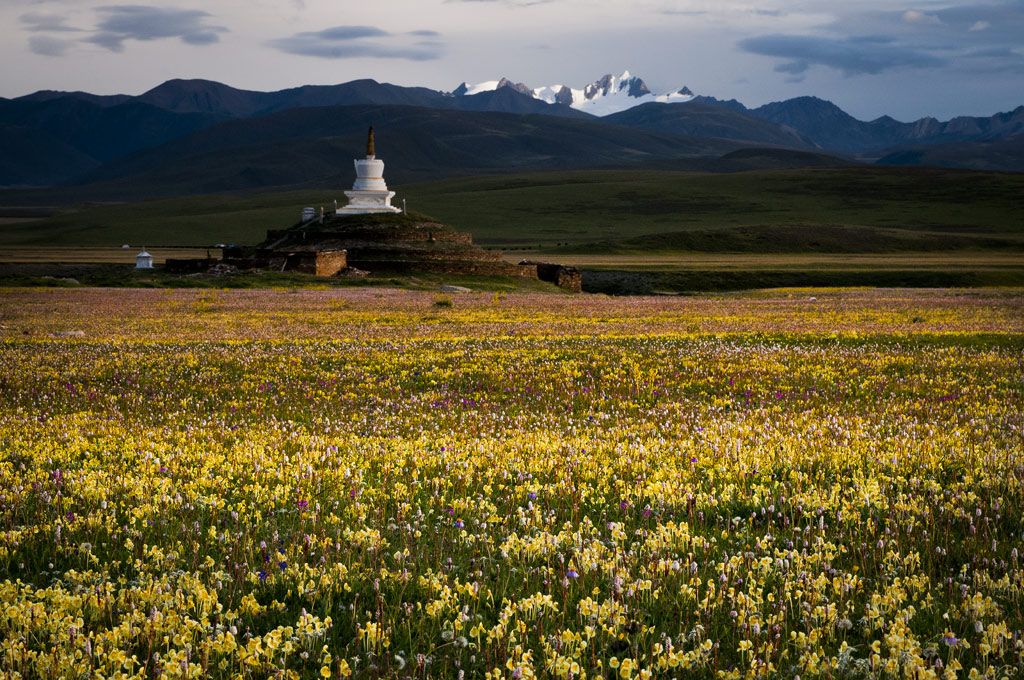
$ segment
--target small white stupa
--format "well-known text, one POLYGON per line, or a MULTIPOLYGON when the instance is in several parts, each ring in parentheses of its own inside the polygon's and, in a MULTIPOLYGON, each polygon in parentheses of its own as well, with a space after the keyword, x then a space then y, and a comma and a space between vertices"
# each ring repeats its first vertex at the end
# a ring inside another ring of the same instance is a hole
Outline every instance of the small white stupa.
POLYGON ((136 269, 153 269, 153 256, 147 252, 144 245, 142 251, 136 255, 136 269))
POLYGON ((336 210, 336 214, 343 215, 382 213, 400 213, 400 209, 391 205, 391 199, 395 196, 395 192, 389 191, 383 177, 384 162, 375 157, 374 138, 374 131, 371 125, 368 135, 366 158, 354 160, 356 179, 352 190, 344 192, 349 200, 348 204, 336 210))

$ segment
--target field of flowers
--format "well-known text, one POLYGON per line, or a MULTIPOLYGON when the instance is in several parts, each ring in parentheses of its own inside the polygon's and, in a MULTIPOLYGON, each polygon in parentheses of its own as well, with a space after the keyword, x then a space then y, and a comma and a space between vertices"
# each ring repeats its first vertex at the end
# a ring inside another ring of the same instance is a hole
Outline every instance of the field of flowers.
POLYGON ((689 678, 1020 678, 1024 670, 1024 295, 1019 291, 800 290, 710 298, 606 298, 594 296, 469 294, 447 297, 399 291, 6 290, 0 300, 0 678, 429 678, 467 680, 689 678))

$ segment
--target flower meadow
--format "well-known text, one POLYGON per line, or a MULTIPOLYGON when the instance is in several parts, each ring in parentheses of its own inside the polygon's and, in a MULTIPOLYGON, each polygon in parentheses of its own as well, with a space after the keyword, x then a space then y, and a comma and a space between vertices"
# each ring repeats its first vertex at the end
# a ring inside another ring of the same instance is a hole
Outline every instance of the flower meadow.
POLYGON ((8 289, 0 301, 0 678, 448 678, 460 680, 691 678, 1011 678, 1024 676, 1024 296, 1018 291, 800 290, 701 298, 606 298, 594 296, 468 294, 439 309, 430 293, 360 290, 247 291, 8 289))

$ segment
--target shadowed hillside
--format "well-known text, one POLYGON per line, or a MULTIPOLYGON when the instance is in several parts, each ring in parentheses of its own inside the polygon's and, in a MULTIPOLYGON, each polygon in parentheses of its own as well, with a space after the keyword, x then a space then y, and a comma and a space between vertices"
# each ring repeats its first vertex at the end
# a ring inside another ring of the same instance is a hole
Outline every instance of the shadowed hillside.
MULTIPOLYGON (((397 183, 461 174, 507 171, 516 168, 541 169, 572 168, 637 162, 652 158, 718 155, 741 146, 734 142, 681 136, 619 126, 609 126, 596 121, 483 112, 461 112, 405 107, 367 106, 292 109, 267 116, 229 121, 111 163, 85 176, 77 186, 61 190, 60 195, 87 200, 125 200, 174 195, 239 191, 315 183, 334 186, 350 184, 351 160, 365 144, 366 127, 372 124, 388 132, 378 136, 378 155, 387 162, 387 181, 397 183)), ((29 199, 45 200, 45 193, 29 199)))
MULTIPOLYGON (((977 142, 963 142, 896 150, 882 157, 877 163, 884 165, 909 166, 935 166, 940 167, 986 169, 1020 172, 1024 171, 1024 134, 1016 136, 977 142)), ((1020 207, 1024 214, 1024 204, 1020 207)))
POLYGON ((769 121, 761 120, 751 115, 722 106, 702 103, 687 103, 675 104, 647 103, 601 119, 616 124, 640 127, 661 132, 738 140, 763 144, 806 149, 815 148, 815 144, 792 128, 769 121))

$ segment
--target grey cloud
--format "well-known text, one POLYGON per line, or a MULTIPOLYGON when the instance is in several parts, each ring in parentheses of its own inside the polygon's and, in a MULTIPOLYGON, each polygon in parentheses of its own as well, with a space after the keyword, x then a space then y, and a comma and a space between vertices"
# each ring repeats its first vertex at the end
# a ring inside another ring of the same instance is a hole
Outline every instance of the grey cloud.
POLYGON ((59 15, 30 12, 19 17, 19 20, 26 25, 26 30, 34 32, 71 32, 80 31, 80 29, 66 25, 66 17, 59 15))
POLYGON ((66 52, 74 43, 73 41, 55 38, 50 36, 38 35, 30 36, 28 43, 30 51, 36 54, 47 56, 63 56, 66 52))
POLYGON ((330 41, 347 40, 369 37, 383 37, 390 34, 380 29, 369 26, 338 26, 317 32, 301 33, 302 36, 316 36, 321 39, 330 41))
POLYGON ((776 72, 793 74, 802 74, 809 69, 810 65, 807 61, 799 60, 778 65, 774 69, 776 72))
POLYGON ((205 24, 210 14, 203 11, 152 7, 137 5, 117 5, 96 8, 102 17, 96 28, 97 32, 86 41, 116 52, 124 51, 124 41, 131 40, 145 41, 168 38, 178 38, 189 45, 207 45, 219 41, 219 33, 228 32, 226 27, 205 24))
POLYGON ((219 35, 213 31, 202 31, 186 34, 181 36, 181 40, 187 44, 196 45, 206 45, 218 42, 219 40, 219 35))
POLYGON ((921 3, 914 10, 905 7, 884 11, 858 11, 854 2, 841 12, 837 21, 822 28, 835 35, 879 35, 894 36, 891 47, 901 46, 915 54, 939 58, 950 72, 977 75, 1001 73, 1020 73, 1022 69, 1021 38, 1024 33, 1024 2, 1017 0, 1000 1, 996 0, 968 0, 964 2, 954 3, 921 3))
MULTIPOLYGON (((375 27, 367 26, 339 26, 313 32, 301 32, 292 36, 268 41, 271 47, 290 54, 333 59, 341 59, 367 57, 421 61, 438 59, 444 50, 441 42, 433 40, 421 40, 410 44, 401 36, 396 36, 375 27)), ((409 35, 428 38, 438 36, 435 31, 412 31, 409 35)))
POLYGON ((1024 24, 1024 3, 1018 3, 975 5, 968 3, 957 6, 935 10, 934 14, 945 24, 968 28, 980 22, 992 25, 1009 25, 1019 27, 1024 24))
POLYGON ((1024 74, 1024 55, 1018 53, 1011 49, 1003 47, 994 47, 967 52, 958 58, 958 63, 970 70, 988 74, 997 73, 1005 73, 1024 74))
POLYGON ((846 12, 835 22, 824 28, 842 34, 886 33, 913 39, 952 43, 962 48, 990 45, 994 42, 1004 43, 1008 46, 1019 46, 1024 32, 1024 2, 987 3, 981 4, 966 2, 955 6, 924 11, 913 10, 846 12))
POLYGON ((922 68, 943 66, 946 61, 918 49, 897 45, 872 35, 868 40, 856 38, 835 39, 803 35, 766 35, 743 40, 738 43, 740 48, 750 53, 791 60, 776 67, 777 71, 793 74, 803 73, 812 65, 820 65, 840 70, 844 75, 875 74, 898 67, 922 68))
POLYGON ((892 36, 880 35, 864 35, 862 36, 852 36, 846 39, 850 42, 866 44, 890 44, 896 41, 892 36))

